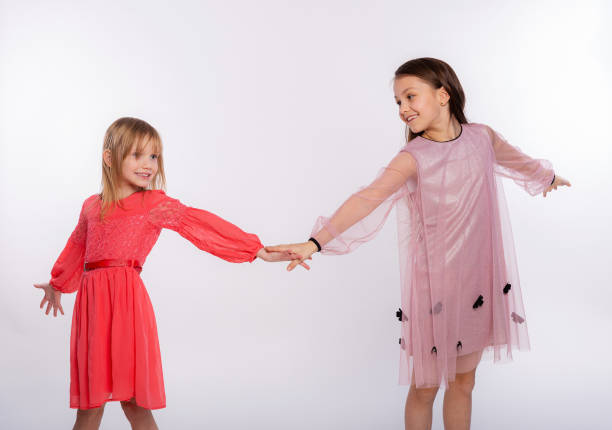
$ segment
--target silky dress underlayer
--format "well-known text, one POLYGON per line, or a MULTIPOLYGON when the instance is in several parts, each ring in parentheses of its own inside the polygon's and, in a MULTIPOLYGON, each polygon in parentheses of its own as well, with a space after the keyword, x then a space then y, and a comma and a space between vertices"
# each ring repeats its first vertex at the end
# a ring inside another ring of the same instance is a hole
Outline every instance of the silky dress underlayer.
POLYGON ((554 173, 548 160, 530 158, 517 147, 511 145, 497 132, 484 124, 468 123, 462 125, 458 138, 443 142, 434 141, 418 136, 406 144, 399 152, 408 152, 416 162, 416 173, 389 165, 381 170, 373 182, 350 196, 331 217, 319 217, 312 231, 314 238, 321 238, 323 233, 333 238, 322 247, 322 254, 344 254, 353 251, 361 244, 374 238, 385 222, 392 208, 396 206, 399 245, 401 292, 400 384, 414 384, 418 388, 446 385, 454 380, 456 374, 473 370, 483 358, 492 358, 495 362, 512 360, 512 349, 526 350, 530 348, 512 234, 501 178, 511 178, 533 196, 542 192, 552 183, 554 173))

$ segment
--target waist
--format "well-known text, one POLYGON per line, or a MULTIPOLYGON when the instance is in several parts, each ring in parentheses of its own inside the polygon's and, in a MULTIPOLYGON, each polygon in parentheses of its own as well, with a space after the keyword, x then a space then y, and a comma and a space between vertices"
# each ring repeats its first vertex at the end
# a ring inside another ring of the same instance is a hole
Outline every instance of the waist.
POLYGON ((90 262, 86 262, 84 265, 84 270, 87 271, 101 268, 118 267, 132 267, 140 273, 142 271, 142 267, 141 263, 137 260, 106 259, 108 260, 101 260, 90 262))

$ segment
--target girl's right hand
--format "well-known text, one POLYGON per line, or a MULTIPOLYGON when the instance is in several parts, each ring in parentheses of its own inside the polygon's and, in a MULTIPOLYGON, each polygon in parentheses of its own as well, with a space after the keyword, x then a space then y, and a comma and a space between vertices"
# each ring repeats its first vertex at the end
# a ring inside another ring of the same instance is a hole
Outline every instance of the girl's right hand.
POLYGON ((284 252, 288 251, 293 254, 297 254, 299 258, 293 259, 287 267, 287 271, 291 271, 298 265, 303 265, 303 262, 308 259, 311 259, 312 254, 317 253, 317 246, 310 240, 306 242, 284 245, 270 246, 266 246, 265 249, 268 252, 284 252))
POLYGON ((44 290, 45 294, 40 304, 40 308, 42 309, 45 303, 48 302, 47 308, 44 314, 48 315, 50 311, 51 307, 53 307, 53 316, 56 317, 58 308, 62 315, 64 315, 64 312, 60 302, 62 293, 60 291, 56 290, 48 283, 42 284, 34 284, 34 287, 39 288, 44 290))
POLYGON ((571 183, 567 180, 557 175, 555 175, 555 177, 554 181, 543 193, 543 197, 546 197, 547 193, 549 193, 553 190, 556 190, 558 186, 570 186, 571 188, 571 183))

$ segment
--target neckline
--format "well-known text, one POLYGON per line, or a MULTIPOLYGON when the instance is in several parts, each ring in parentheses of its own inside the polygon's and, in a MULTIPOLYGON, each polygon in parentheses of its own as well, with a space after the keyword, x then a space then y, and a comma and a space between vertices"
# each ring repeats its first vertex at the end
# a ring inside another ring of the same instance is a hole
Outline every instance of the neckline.
POLYGON ((437 141, 432 139, 426 138, 421 135, 417 136, 419 137, 430 142, 439 143, 444 143, 451 142, 455 141, 461 137, 463 132, 463 124, 460 123, 460 133, 454 138, 449 140, 443 141, 437 141))
MULTIPOLYGON (((120 199, 116 200, 115 203, 126 201, 128 199, 137 194, 143 194, 148 190, 144 189, 146 190, 142 190, 136 191, 129 195, 120 199)), ((102 199, 102 195, 100 192, 99 196, 100 200, 102 199)))

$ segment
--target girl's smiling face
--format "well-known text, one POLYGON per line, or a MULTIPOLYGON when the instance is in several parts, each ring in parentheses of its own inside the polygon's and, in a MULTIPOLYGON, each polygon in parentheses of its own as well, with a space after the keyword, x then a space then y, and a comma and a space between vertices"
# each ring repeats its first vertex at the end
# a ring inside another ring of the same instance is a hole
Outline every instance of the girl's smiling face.
MULTIPOLYGON (((142 189, 147 189, 153 182, 159 170, 159 156, 161 155, 154 151, 155 147, 148 139, 147 141, 134 143, 121 163, 119 182, 117 186, 120 198, 126 197, 131 194, 142 189)), ((104 163, 112 169, 111 151, 107 148, 103 154, 104 163)))
POLYGON ((395 101, 398 105, 400 119, 407 124, 411 131, 416 134, 426 130, 443 117, 443 113, 448 107, 446 106, 450 97, 444 88, 435 89, 427 82, 418 77, 410 75, 404 75, 396 78, 393 85, 395 101))
POLYGON ((159 155, 153 151, 153 146, 147 142, 143 145, 134 144, 127 156, 123 161, 121 166, 122 186, 131 188, 135 191, 140 188, 148 188, 158 171, 158 161, 159 155))

